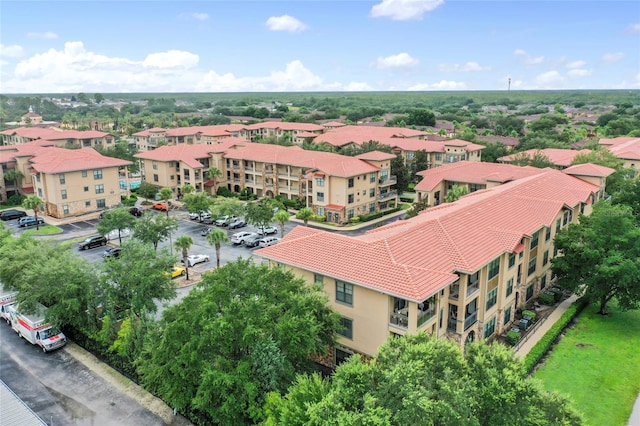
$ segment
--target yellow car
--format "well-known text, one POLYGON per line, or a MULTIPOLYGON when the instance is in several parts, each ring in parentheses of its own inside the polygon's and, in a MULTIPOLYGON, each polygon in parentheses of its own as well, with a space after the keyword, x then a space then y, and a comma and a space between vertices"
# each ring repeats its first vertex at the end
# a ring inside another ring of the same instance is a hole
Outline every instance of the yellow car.
POLYGON ((184 267, 178 266, 173 266, 170 272, 165 272, 165 276, 170 276, 172 280, 173 279, 177 278, 186 274, 186 270, 184 267))

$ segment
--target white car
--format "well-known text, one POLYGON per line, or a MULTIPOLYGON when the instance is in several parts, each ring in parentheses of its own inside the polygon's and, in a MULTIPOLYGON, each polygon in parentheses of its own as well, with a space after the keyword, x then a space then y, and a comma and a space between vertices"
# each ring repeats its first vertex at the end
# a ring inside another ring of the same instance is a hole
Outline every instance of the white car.
POLYGON ((267 226, 262 229, 263 228, 259 228, 257 232, 260 235, 266 235, 277 234, 277 228, 276 228, 273 226, 267 226))
POLYGON ((277 244, 280 240, 279 238, 270 236, 268 236, 259 240, 258 245, 261 249, 262 248, 277 244))
POLYGON ((235 245, 237 245, 244 244, 246 239, 252 237, 259 235, 253 232, 249 232, 243 231, 244 232, 239 232, 232 235, 231 239, 231 243, 235 245))
POLYGON ((210 218, 211 212, 207 211, 200 211, 198 212, 193 212, 189 213, 189 218, 192 220, 201 220, 203 216, 204 218, 207 214, 210 218))
MULTIPOLYGON (((197 264, 207 262, 211 259, 208 255, 201 254, 197 254, 195 255, 189 255, 187 258, 187 263, 189 267, 191 267, 197 264)), ((183 265, 184 264, 184 260, 182 260, 183 265)))

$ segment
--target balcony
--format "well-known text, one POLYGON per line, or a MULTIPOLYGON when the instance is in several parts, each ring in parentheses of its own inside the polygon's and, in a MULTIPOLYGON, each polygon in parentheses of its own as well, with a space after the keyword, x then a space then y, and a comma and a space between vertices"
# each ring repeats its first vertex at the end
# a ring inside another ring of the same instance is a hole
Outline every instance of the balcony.
POLYGON ((449 294, 449 298, 454 300, 458 300, 459 296, 459 290, 460 292, 459 285, 460 284, 455 284, 457 285, 452 285, 449 294))
POLYGON ((265 168, 264 171, 265 174, 268 175, 273 175, 274 173, 274 172, 273 168, 265 168))
POLYGON ((397 196, 397 192, 395 191, 390 191, 388 192, 379 194, 378 199, 380 200, 384 200, 396 197, 397 196))
POLYGON ((457 319, 453 318, 449 318, 447 321, 447 330, 453 332, 457 332, 457 323, 458 323, 457 319))
POLYGON ((467 293, 466 297, 468 298, 476 293, 479 289, 479 281, 474 281, 476 282, 469 283, 467 287, 467 293))
POLYGON ((397 326, 403 328, 408 328, 408 315, 400 313, 394 313, 390 315, 390 323, 395 326, 397 326))
POLYGON ((418 327, 422 326, 424 324, 432 319, 436 316, 436 308, 435 304, 427 310, 426 311, 418 310, 418 327))
POLYGON ((378 180, 379 185, 385 186, 392 185, 397 183, 397 177, 395 176, 387 176, 386 178, 382 178, 378 180))
POLYGON ((466 330, 470 327, 477 322, 477 312, 473 312, 475 313, 471 314, 465 318, 464 325, 464 330, 466 330))

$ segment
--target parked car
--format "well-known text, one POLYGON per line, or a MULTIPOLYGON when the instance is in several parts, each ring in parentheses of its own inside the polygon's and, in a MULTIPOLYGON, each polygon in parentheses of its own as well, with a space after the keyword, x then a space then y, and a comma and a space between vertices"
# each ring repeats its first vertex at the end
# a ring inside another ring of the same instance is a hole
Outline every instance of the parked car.
POLYGON ((203 215, 209 215, 210 217, 211 213, 208 211, 200 211, 198 212, 193 212, 189 213, 189 218, 192 220, 201 220, 203 215))
POLYGON ((119 258, 121 253, 121 248, 119 247, 109 247, 103 254, 103 258, 119 258))
POLYGON ((259 242, 263 237, 257 234, 254 235, 246 238, 245 237, 244 244, 247 247, 257 247, 259 243, 259 242))
POLYGON ((244 219, 240 218, 235 218, 228 224, 229 229, 234 229, 241 228, 247 225, 244 219))
POLYGON ((9 220, 11 220, 21 218, 27 216, 26 212, 18 210, 12 209, 7 209, 9 210, 4 210, 0 212, 0 219, 4 221, 9 220))
POLYGON ((235 216, 225 215, 226 216, 219 217, 215 222, 216 226, 220 226, 225 227, 229 225, 231 221, 235 219, 235 216))
POLYGON ((156 210, 165 211, 167 211, 169 207, 168 206, 167 202, 161 201, 163 202, 158 202, 154 204, 153 204, 152 208, 156 210))
POLYGON ((205 228, 202 228, 200 234, 201 236, 205 236, 209 234, 211 232, 212 228, 207 227, 203 227, 205 228))
POLYGON ((259 229, 258 229, 257 233, 260 235, 266 235, 277 234, 277 228, 276 228, 273 226, 266 226, 266 227, 259 229))
POLYGON ((212 224, 214 223, 214 219, 210 216, 201 219, 201 223, 206 224, 212 224))
POLYGON ((24 216, 26 217, 21 217, 18 222, 18 226, 21 227, 25 227, 34 226, 37 224, 45 224, 44 220, 40 217, 37 218, 37 219, 33 216, 24 216))
POLYGON ((129 208, 129 213, 133 215, 134 216, 139 217, 143 215, 144 211, 141 207, 136 206, 129 208))
MULTIPOLYGON (((196 254, 194 255, 189 255, 187 258, 187 263, 189 267, 191 267, 197 264, 201 263, 208 262, 210 258, 209 257, 208 255, 200 254, 196 254)), ((180 261, 184 264, 184 260, 180 261)))
POLYGON ((244 244, 247 239, 253 237, 259 237, 257 233, 253 232, 249 232, 244 231, 233 234, 231 238, 231 243, 235 245, 239 245, 244 244))
POLYGON ((200 213, 200 222, 207 223, 213 223, 214 221, 212 218, 211 212, 205 211, 207 212, 204 212, 200 213))
POLYGON ((186 270, 184 267, 175 265, 177 266, 173 266, 170 272, 164 272, 165 276, 170 276, 172 280, 173 279, 177 278, 186 274, 186 270))
POLYGON ((79 250, 84 250, 89 249, 100 246, 103 246, 107 244, 107 241, 106 237, 102 236, 91 236, 93 237, 89 237, 79 244, 79 250))
POLYGON ((270 246, 278 243, 280 239, 276 237, 270 236, 269 236, 261 238, 258 242, 258 246, 261 248, 270 246))

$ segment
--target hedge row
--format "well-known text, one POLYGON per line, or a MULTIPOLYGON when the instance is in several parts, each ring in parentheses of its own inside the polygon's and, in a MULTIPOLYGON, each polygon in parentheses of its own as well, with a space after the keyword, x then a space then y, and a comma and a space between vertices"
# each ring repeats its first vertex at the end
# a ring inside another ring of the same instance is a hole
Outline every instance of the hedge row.
POLYGON ((560 318, 530 351, 526 356, 524 360, 524 365, 527 372, 531 373, 535 367, 551 348, 551 347, 562 332, 569 324, 584 308, 588 303, 584 299, 579 299, 570 306, 563 314, 560 318))

